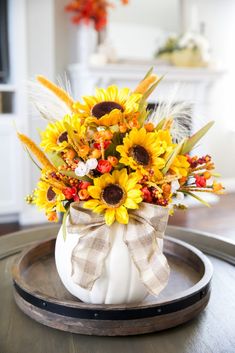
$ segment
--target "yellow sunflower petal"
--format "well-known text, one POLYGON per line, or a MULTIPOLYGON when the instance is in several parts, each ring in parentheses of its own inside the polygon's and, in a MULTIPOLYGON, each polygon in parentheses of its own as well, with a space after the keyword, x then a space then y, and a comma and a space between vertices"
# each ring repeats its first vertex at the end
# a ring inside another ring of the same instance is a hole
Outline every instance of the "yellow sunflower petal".
POLYGON ((93 212, 97 213, 101 213, 108 207, 105 205, 100 205, 96 207, 93 211, 93 212))
POLYGON ((96 99, 97 97, 96 101, 105 101, 106 99, 106 97, 105 90, 101 88, 99 90, 98 87, 95 91, 96 99))
POLYGON ((163 158, 158 157, 158 158, 155 159, 155 161, 154 165, 158 167, 160 169, 161 169, 165 166, 166 162, 163 158))
POLYGON ((153 168, 154 171, 154 175, 157 180, 161 180, 163 178, 163 174, 161 173, 157 167, 153 168))
POLYGON ((57 204, 56 209, 58 212, 65 212, 66 211, 62 203, 61 202, 57 204))
POLYGON ((93 209, 99 205, 100 203, 100 201, 98 200, 88 200, 90 201, 86 201, 83 206, 85 208, 89 209, 93 209))
POLYGON ((95 199, 99 199, 100 197, 101 192, 101 188, 98 186, 89 186, 88 189, 87 189, 90 196, 95 199))
POLYGON ((112 225, 115 220, 115 209, 107 209, 105 212, 105 220, 106 224, 110 226, 111 225, 112 225))
MULTIPOLYGON (((115 181, 118 182, 121 186, 125 187, 126 184, 128 180, 127 170, 125 168, 123 169, 120 171, 119 171, 117 180, 115 181)), ((113 175, 115 173, 114 171, 113 175)))
POLYGON ((128 208, 133 209, 137 209, 139 207, 137 203, 132 199, 131 198, 127 198, 124 204, 125 207, 128 208))
POLYGON ((106 173, 101 176, 102 177, 96 178, 94 180, 94 185, 100 187, 102 189, 106 186, 111 183, 114 183, 114 178, 110 175, 112 174, 106 173))
POLYGON ((131 189, 133 190, 129 190, 127 193, 127 197, 132 199, 139 198, 141 195, 141 191, 138 189, 131 189))
POLYGON ((85 96, 83 97, 82 97, 84 101, 88 106, 92 108, 95 104, 96 102, 93 97, 89 96, 85 96))
POLYGON ((119 94, 119 98, 120 104, 125 103, 126 99, 126 98, 129 94, 130 91, 129 88, 122 88, 121 90, 120 88, 119 94))
POLYGON ((107 91, 109 95, 110 100, 115 101, 117 100, 118 94, 118 89, 116 85, 111 85, 113 86, 109 86, 107 90, 107 91))
POLYGON ((123 224, 127 224, 129 220, 129 216, 127 210, 124 206, 120 206, 120 207, 116 209, 116 219, 119 223, 123 224))
POLYGON ((95 120, 95 123, 100 126, 109 126, 118 124, 122 119, 122 112, 118 109, 114 109, 108 114, 107 114, 100 118, 95 120))

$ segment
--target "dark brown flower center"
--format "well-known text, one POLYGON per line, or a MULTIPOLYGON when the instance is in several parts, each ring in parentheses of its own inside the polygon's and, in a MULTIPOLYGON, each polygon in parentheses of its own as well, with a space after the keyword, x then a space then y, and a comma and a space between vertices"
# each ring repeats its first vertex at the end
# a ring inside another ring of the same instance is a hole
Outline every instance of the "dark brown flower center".
POLYGON ((47 199, 49 202, 54 200, 56 196, 56 194, 53 190, 52 187, 49 187, 47 191, 47 199))
POLYGON ((147 166, 150 162, 150 156, 146 149, 143 147, 139 145, 135 145, 132 149, 132 155, 135 161, 139 164, 144 165, 142 166, 147 166))
POLYGON ((65 141, 66 142, 68 142, 68 132, 66 131, 61 134, 60 135, 58 138, 58 142, 61 143, 65 141))
POLYGON ((109 204, 107 205, 115 206, 119 204, 122 200, 124 196, 124 193, 122 189, 119 185, 114 184, 110 184, 104 188, 102 195, 102 197, 105 203, 109 204))
POLYGON ((93 116, 99 119, 100 118, 106 114, 109 114, 112 110, 117 109, 123 112, 123 107, 119 104, 115 102, 111 101, 105 101, 100 103, 99 103, 95 105, 92 109, 92 116, 93 116))

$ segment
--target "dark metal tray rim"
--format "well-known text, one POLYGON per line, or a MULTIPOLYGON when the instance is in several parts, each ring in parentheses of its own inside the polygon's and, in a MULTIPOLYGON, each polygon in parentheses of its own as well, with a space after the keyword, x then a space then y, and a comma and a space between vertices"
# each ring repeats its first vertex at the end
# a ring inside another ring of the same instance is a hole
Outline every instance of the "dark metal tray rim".
MULTIPOLYGON (((176 239, 172 237, 166 236, 165 238, 177 244, 181 245, 185 247, 196 254, 205 265, 205 271, 203 277, 193 286, 186 290, 181 292, 177 295, 173 295, 169 297, 167 301, 161 301, 155 304, 152 300, 149 304, 126 304, 122 305, 110 304, 106 305, 102 304, 89 304, 79 301, 77 303, 72 301, 66 300, 66 306, 70 308, 82 310, 82 309, 87 310, 96 310, 125 310, 138 310, 152 308, 158 308, 171 303, 176 303, 184 300, 189 299, 199 294, 201 298, 205 296, 210 289, 210 284, 213 273, 213 268, 208 258, 199 250, 193 246, 183 241, 176 239)), ((34 292, 33 296, 42 302, 42 307, 46 308, 47 303, 56 304, 61 307, 61 302, 53 297, 47 296, 46 302, 43 293, 34 292)), ((30 296, 31 292, 30 288, 26 285, 22 285, 22 283, 17 282, 17 280, 13 278, 13 283, 15 288, 17 292, 22 291, 25 293, 25 296, 30 296)), ((50 241, 56 238, 54 236, 46 240, 37 242, 36 242, 28 248, 21 253, 20 258, 24 257, 25 254, 37 246, 46 241, 50 241)), ((19 257, 15 263, 19 261, 19 257)))

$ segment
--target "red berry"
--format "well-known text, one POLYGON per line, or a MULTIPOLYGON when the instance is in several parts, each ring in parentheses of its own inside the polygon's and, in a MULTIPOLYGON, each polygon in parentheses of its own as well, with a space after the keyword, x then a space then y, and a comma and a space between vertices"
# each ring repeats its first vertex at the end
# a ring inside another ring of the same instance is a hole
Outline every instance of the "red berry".
MULTIPOLYGON (((105 141, 103 143, 103 148, 105 149, 109 148, 108 147, 111 143, 111 141, 109 140, 105 141)), ((94 148, 100 150, 101 150, 101 144, 99 143, 94 143, 94 148)))
POLYGON ((70 199, 74 198, 75 195, 77 195, 77 189, 74 187, 68 187, 64 189, 63 192, 63 193, 66 198, 66 199, 70 200, 70 199))
POLYGON ((75 195, 73 198, 73 199, 75 202, 79 202, 80 200, 78 195, 75 195))
POLYGON ((206 187, 206 180, 204 176, 196 175, 195 176, 195 183, 197 187, 206 187))
POLYGON ((87 181, 79 181, 79 189, 87 189, 89 185, 90 187, 91 183, 87 181))
POLYGON ((108 173, 112 170, 112 166, 110 162, 107 160, 99 160, 98 163, 98 165, 96 169, 101 173, 104 174, 104 173, 108 173))
POLYGON ((144 201, 151 203, 152 201, 152 195, 150 191, 147 187, 148 186, 144 186, 141 190, 143 194, 143 197, 144 201))

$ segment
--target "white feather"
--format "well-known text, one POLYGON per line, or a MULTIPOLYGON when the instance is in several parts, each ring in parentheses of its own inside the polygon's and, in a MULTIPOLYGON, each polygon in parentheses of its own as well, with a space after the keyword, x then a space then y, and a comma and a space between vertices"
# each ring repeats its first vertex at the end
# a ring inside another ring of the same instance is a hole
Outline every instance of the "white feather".
POLYGON ((72 90, 70 81, 66 72, 63 72, 65 73, 61 76, 59 76, 58 75, 57 80, 59 87, 60 87, 66 91, 69 95, 70 96, 72 97, 72 90))
POLYGON ((178 88, 176 86, 169 96, 169 100, 168 101, 160 99, 157 108, 152 112, 148 118, 148 122, 152 122, 155 127, 162 119, 169 118, 173 119, 173 124, 171 128, 171 132, 173 139, 179 142, 186 137, 190 136, 192 126, 193 114, 193 107, 192 103, 179 101, 177 98, 177 94, 178 88))

